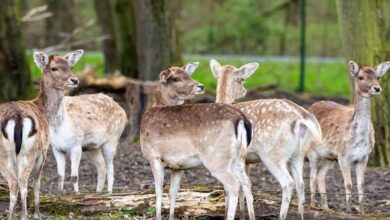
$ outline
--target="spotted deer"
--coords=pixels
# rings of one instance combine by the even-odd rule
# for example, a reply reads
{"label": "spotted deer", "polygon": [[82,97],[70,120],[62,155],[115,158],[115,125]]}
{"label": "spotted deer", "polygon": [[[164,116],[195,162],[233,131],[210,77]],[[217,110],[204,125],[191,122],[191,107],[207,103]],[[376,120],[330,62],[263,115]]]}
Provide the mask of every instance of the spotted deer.
{"label": "spotted deer", "polygon": [[[252,75],[258,67],[258,63],[249,63],[239,68],[229,65],[221,66],[216,60],[212,59],[210,65],[213,75],[218,81],[216,102],[221,103],[230,104],[243,112],[252,124],[253,128],[253,139],[248,148],[247,168],[249,173],[251,163],[260,162],[259,158],[272,174],[280,183],[282,190],[282,203],[280,213],[280,219],[286,219],[294,182],[296,187],[299,211],[303,219],[304,187],[304,183],[302,175],[305,152],[311,141],[321,141],[321,129],[315,117],[303,108],[288,100],[280,99],[260,99],[251,101],[232,104],[237,99],[245,96],[246,91],[243,85],[243,81]],[[240,210],[244,208],[243,198],[241,196],[240,201]]]}
{"label": "spotted deer", "polygon": [[[49,128],[48,121],[57,111],[53,103],[57,103],[61,98],[57,96],[53,96],[53,91],[63,91],[68,87],[73,87],[77,85],[77,79],[71,73],[67,63],[72,61],[79,51],[75,51],[68,54],[64,57],[53,55],[49,56],[40,52],[34,52],[34,61],[40,65],[49,64],[58,68],[54,71],[50,68],[44,68],[40,84],[40,91],[38,97],[29,101],[22,101],[8,102],[0,105],[0,121],[1,125],[0,146],[0,171],[8,182],[10,192],[9,219],[13,219],[14,208],[16,204],[18,192],[20,190],[22,205],[22,218],[27,220],[28,216],[27,206],[28,180],[32,173],[34,181],[34,195],[35,205],[34,219],[40,219],[39,204],[40,185],[41,175],[49,144]],[[65,67],[60,65],[66,63]]]}
{"label": "spotted deer", "polygon": [[[65,91],[53,88],[48,94],[50,101],[47,107],[53,110],[48,119],[50,130],[50,136],[52,149],[57,163],[58,181],[58,190],[63,193],[64,187],[66,158],[67,154],[70,156],[71,164],[71,178],[75,192],[79,193],[78,177],[80,176],[78,171],[82,153],[83,152],[91,161],[97,169],[98,177],[96,191],[102,193],[107,176],[107,188],[109,193],[112,192],[114,177],[114,168],[113,161],[118,143],[120,137],[124,129],[127,119],[125,111],[109,96],[102,94],[94,94],[74,96],[65,96]],[[74,52],[73,56],[66,60],[66,57],[52,56],[52,60],[42,59],[36,59],[35,62],[37,66],[41,68],[44,73],[51,72],[65,77],[71,74],[71,68],[81,57],[84,52],[80,50]],[[78,78],[71,79],[78,84]],[[47,57],[44,53],[40,55]]]}
{"label": "spotted deer", "polygon": [[149,160],[154,175],[156,195],[156,219],[161,220],[161,208],[163,188],[164,168],[171,169],[171,183],[169,191],[170,205],[169,219],[174,219],[174,212],[176,196],[180,186],[180,181],[184,171],[203,164],[211,173],[215,177],[222,182],[228,197],[225,201],[228,206],[228,214],[227,219],[234,220],[239,190],[242,186],[247,201],[249,217],[254,220],[253,200],[250,181],[245,172],[245,166],[246,148],[251,139],[251,125],[244,115],[236,109],[222,104],[204,104],[182,105],[183,101],[203,92],[205,87],[192,79],[191,75],[198,65],[197,63],[190,63],[182,68],[172,67],[160,73],[160,82],[156,90],[156,100],[153,106],[146,111],[141,122],[141,133],[140,138],[142,151],[145,158]]}
{"label": "spotted deer", "polygon": [[315,206],[316,183],[321,194],[322,208],[329,209],[327,199],[325,181],[326,174],[336,161],[338,162],[344,181],[346,196],[346,208],[347,212],[351,212],[350,201],[352,185],[351,174],[351,167],[355,166],[356,179],[359,196],[359,211],[363,213],[364,174],[369,156],[375,143],[374,135],[374,131],[370,116],[370,97],[374,95],[380,95],[381,89],[378,79],[384,75],[390,67],[390,62],[384,62],[376,67],[364,66],[360,66],[353,61],[349,61],[349,71],[354,80],[354,95],[355,99],[354,106],[345,106],[329,101],[324,101],[316,102],[307,109],[316,116],[321,126],[323,133],[323,143],[311,145],[307,153],[310,164],[310,173],[311,205]]}

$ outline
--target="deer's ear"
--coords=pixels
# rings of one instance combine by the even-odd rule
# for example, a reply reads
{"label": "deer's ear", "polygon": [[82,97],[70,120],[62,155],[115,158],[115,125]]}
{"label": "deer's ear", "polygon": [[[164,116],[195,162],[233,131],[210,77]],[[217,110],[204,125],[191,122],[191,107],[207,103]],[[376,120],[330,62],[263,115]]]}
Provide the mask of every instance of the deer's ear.
{"label": "deer's ear", "polygon": [[213,74],[216,79],[218,79],[220,72],[221,66],[218,61],[214,60],[216,59],[211,59],[210,62],[210,67]]}
{"label": "deer's ear", "polygon": [[67,60],[70,66],[74,66],[78,61],[81,57],[83,55],[84,51],[80,49],[81,50],[76,50],[69,53],[65,55],[65,57]]}
{"label": "deer's ear", "polygon": [[237,70],[237,77],[241,79],[245,79],[249,77],[256,71],[259,66],[260,65],[256,62],[251,62],[253,63],[249,63],[245,65],[244,65]]}
{"label": "deer's ear", "polygon": [[192,62],[190,63],[189,63],[182,67],[189,75],[192,75],[193,73],[197,68],[199,64],[199,62]]}
{"label": "deer's ear", "polygon": [[160,72],[160,82],[163,83],[167,83],[168,80],[171,74],[171,73],[170,69],[165,69],[167,70],[162,70],[164,71]]}
{"label": "deer's ear", "polygon": [[359,65],[357,63],[353,61],[349,61],[349,71],[351,76],[354,77],[358,74],[359,70]]}
{"label": "deer's ear", "polygon": [[34,62],[37,66],[39,68],[42,70],[46,68],[49,63],[49,59],[48,55],[43,52],[36,52],[38,51],[34,52],[33,59],[34,57]]}
{"label": "deer's ear", "polygon": [[381,77],[387,72],[390,67],[390,63],[389,61],[385,61],[387,62],[384,62],[380,64],[376,67],[376,73],[377,77]]}

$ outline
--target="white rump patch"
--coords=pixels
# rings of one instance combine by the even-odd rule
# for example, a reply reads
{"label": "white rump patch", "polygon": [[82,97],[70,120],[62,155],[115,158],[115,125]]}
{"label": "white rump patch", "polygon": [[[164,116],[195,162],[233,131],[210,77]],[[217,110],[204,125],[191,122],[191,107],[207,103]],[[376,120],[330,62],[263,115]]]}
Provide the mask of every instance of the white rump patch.
{"label": "white rump patch", "polygon": [[26,140],[24,139],[28,138],[29,133],[33,130],[32,129],[33,124],[31,119],[29,118],[23,118],[23,140]]}
{"label": "white rump patch", "polygon": [[5,131],[8,137],[7,139],[12,142],[14,142],[14,135],[15,121],[11,119],[11,120],[8,121],[6,127],[5,126]]}

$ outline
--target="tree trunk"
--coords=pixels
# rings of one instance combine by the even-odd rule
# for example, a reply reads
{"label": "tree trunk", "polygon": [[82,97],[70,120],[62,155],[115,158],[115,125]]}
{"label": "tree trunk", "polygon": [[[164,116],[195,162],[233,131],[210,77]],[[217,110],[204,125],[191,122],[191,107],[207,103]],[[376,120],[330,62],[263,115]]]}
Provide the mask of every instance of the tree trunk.
{"label": "tree trunk", "polygon": [[175,64],[181,64],[176,55],[176,39],[177,37],[175,29],[174,14],[172,1],[168,0],[133,0],[134,11],[136,27],[137,51],[139,79],[146,80],[154,80],[158,79],[161,70]]}
{"label": "tree trunk", "polygon": [[17,2],[13,0],[2,0],[0,3],[0,89],[1,87],[0,98],[1,101],[16,100],[31,96],[32,88],[32,83],[30,70],[25,54],[25,48],[21,30],[20,18],[17,16],[18,12]]}
{"label": "tree trunk", "polygon": [[105,63],[105,73],[112,73],[118,70],[117,53],[116,35],[115,30],[115,24],[113,18],[113,9],[110,0],[94,0],[94,5],[98,22],[100,26],[102,35],[106,35],[109,36],[109,39],[105,39],[102,43]]}
{"label": "tree trunk", "polygon": [[[371,0],[373,1],[361,0],[348,1],[342,0],[337,0],[337,4],[338,16],[346,61],[353,60],[361,64],[374,66],[386,60],[387,56],[387,50],[384,38],[384,31],[381,20],[382,14],[380,0]],[[389,73],[380,81],[383,88],[383,92],[380,96],[372,98],[372,111],[376,142],[375,148],[370,158],[370,165],[388,165],[388,155],[390,136],[389,124],[390,116],[390,102],[388,101],[390,98]],[[353,89],[353,81],[351,78],[350,83]]]}
{"label": "tree trunk", "polygon": [[117,44],[117,51],[119,63],[119,68],[122,74],[134,78],[138,78],[137,64],[136,41],[135,30],[134,15],[132,3],[132,0],[115,0],[114,12],[117,25],[116,24]]}
{"label": "tree trunk", "polygon": [[53,16],[46,20],[46,46],[50,46],[58,44],[62,41],[65,35],[72,32],[75,29],[76,25],[75,17],[74,13],[75,9],[73,0],[46,0],[46,4],[48,5],[48,11],[53,13]]}

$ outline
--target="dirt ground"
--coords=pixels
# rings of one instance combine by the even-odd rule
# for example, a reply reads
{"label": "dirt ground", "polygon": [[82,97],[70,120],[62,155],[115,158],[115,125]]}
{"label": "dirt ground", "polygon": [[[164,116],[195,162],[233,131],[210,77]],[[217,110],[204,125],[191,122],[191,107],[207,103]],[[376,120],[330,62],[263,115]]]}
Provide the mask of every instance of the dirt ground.
{"label": "dirt ground", "polygon": [[[118,152],[115,161],[115,176],[114,191],[136,190],[153,188],[153,177],[148,163],[143,157],[138,143],[128,143],[122,142],[118,148]],[[379,214],[390,211],[390,170],[374,168],[368,168],[366,174],[366,191],[367,195],[365,201],[366,213]],[[278,182],[270,174],[262,164],[257,164],[252,168],[251,177],[254,192],[266,193],[281,198],[281,191]],[[343,212],[345,207],[344,202],[342,175],[336,165],[329,173],[327,180],[328,199],[331,209],[337,212]],[[220,186],[221,184],[214,178],[210,174],[205,168],[200,167],[186,172],[183,178],[182,184],[187,186],[191,185],[200,186]],[[46,193],[55,193],[57,184],[56,164],[51,150],[49,150],[46,164],[42,181],[42,191]],[[95,190],[96,182],[96,170],[87,159],[83,157],[80,166],[80,190],[92,192]],[[279,211],[278,208],[270,209],[263,209],[255,211],[262,216],[268,216],[261,219],[276,219]],[[69,161],[67,161],[67,175],[65,186],[67,193],[72,193],[72,186],[69,176]],[[309,193],[309,174],[308,163],[306,163],[304,176],[306,185],[306,192]],[[295,214],[289,214],[296,212],[296,207],[290,207],[288,219],[294,219]],[[169,185],[169,171],[166,171],[165,183]],[[353,196],[353,204],[357,206],[357,196]],[[306,194],[306,204],[309,204],[310,194]],[[317,215],[321,216],[322,211],[316,210]],[[305,210],[311,209],[306,205]],[[356,192],[356,186],[353,191]],[[293,199],[296,199],[294,194]]]}

